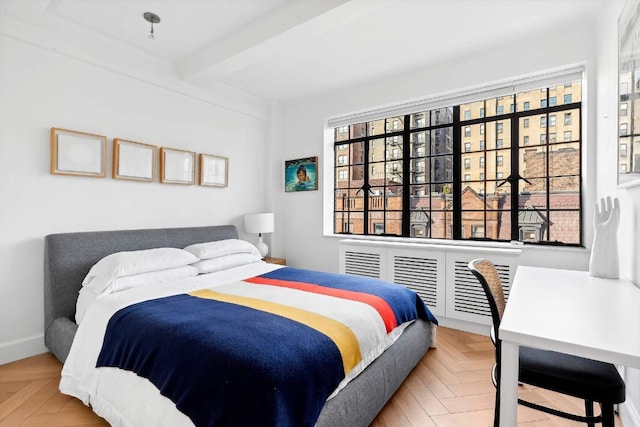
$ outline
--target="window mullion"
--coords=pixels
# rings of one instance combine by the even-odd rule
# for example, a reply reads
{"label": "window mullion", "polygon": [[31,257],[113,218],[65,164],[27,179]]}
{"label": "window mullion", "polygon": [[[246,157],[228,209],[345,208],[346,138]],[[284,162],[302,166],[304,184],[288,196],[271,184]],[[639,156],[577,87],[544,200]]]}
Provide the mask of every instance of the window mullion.
{"label": "window mullion", "polygon": [[462,183],[461,179],[462,175],[461,167],[462,127],[460,121],[460,106],[453,106],[453,121],[452,125],[453,139],[453,187],[452,191],[453,213],[452,238],[459,241],[462,237]]}
{"label": "window mullion", "polygon": [[[369,153],[370,139],[366,139],[364,145],[364,160],[363,164],[364,174],[364,188],[362,189],[363,193],[363,234],[368,236],[369,232],[369,194],[370,194],[368,189],[370,184],[369,171]],[[367,128],[366,132],[369,133],[369,129]]]}
{"label": "window mullion", "polygon": [[520,175],[519,164],[519,119],[517,116],[513,116],[511,120],[511,175],[512,179],[510,184],[511,198],[510,215],[511,213],[511,240],[515,241],[519,241],[519,226],[518,222],[519,214]]}
{"label": "window mullion", "polygon": [[411,224],[410,225],[411,193],[411,187],[410,189],[412,175],[411,164],[411,158],[412,154],[410,148],[410,115],[404,115],[404,125],[402,137],[403,139],[402,151],[403,161],[403,185],[402,222],[402,237],[409,237]]}

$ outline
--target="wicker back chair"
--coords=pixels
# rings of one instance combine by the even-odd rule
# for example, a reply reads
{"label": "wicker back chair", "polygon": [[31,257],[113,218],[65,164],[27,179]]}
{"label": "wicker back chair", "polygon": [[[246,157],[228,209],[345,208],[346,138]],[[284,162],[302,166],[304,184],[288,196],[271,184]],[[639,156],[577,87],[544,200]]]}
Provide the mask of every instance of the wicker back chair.
{"label": "wicker back chair", "polygon": [[[575,421],[587,423],[589,427],[601,422],[603,427],[614,427],[614,405],[625,401],[625,384],[615,367],[611,364],[566,354],[520,346],[519,358],[519,382],[584,399],[585,405],[585,415],[577,415],[518,399],[519,404],[557,416]],[[493,322],[491,337],[496,349],[496,363],[492,370],[492,379],[496,389],[496,395],[494,419],[494,427],[499,426],[500,389],[501,341],[499,335],[499,327],[506,305],[503,288],[496,266],[488,259],[477,259],[469,262],[468,267],[481,284],[490,307]],[[601,415],[594,416],[593,402],[600,403]]]}

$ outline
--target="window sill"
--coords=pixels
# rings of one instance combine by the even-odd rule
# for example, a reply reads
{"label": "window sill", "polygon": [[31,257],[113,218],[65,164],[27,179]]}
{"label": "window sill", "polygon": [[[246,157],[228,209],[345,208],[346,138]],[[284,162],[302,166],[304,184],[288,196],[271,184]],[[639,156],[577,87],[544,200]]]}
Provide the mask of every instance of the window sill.
{"label": "window sill", "polygon": [[493,252],[501,252],[505,254],[520,254],[525,247],[527,251],[546,250],[568,252],[588,252],[588,248],[580,247],[555,246],[545,245],[525,245],[521,242],[466,241],[430,239],[396,237],[367,235],[368,236],[358,235],[326,233],[324,237],[335,238],[348,242],[350,241],[360,245],[383,246],[399,246],[408,248],[443,249],[457,251],[480,251],[485,250]]}

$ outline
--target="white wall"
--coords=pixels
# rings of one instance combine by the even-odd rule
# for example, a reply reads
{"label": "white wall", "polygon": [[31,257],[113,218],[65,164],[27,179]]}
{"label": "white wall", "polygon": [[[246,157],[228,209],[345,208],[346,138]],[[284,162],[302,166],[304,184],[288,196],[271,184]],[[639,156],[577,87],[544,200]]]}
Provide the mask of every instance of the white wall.
{"label": "white wall", "polygon": [[[621,275],[640,285],[640,225],[640,186],[624,189],[617,188],[617,88],[617,22],[625,1],[608,2],[601,16],[598,28],[598,65],[597,122],[598,126],[597,137],[597,199],[608,196],[619,197],[621,205],[621,218],[618,236],[620,251]],[[621,417],[625,426],[640,426],[640,369],[626,369],[625,376],[627,401],[621,408]],[[620,325],[622,332],[625,325]],[[622,340],[624,335],[620,331]]]}
{"label": "white wall", "polygon": [[[283,251],[290,265],[329,271],[338,271],[338,237],[322,235],[323,212],[331,212],[333,208],[331,196],[323,205],[323,191],[326,185],[333,186],[332,169],[324,169],[333,159],[323,157],[326,146],[332,146],[331,142],[323,141],[323,123],[326,118],[352,112],[477,86],[572,64],[585,63],[588,76],[595,73],[593,23],[577,17],[575,21],[531,34],[520,34],[518,39],[505,40],[472,55],[453,57],[446,61],[359,85],[345,88],[322,96],[312,97],[285,105],[284,120],[284,157],[288,159],[319,154],[320,169],[325,173],[320,179],[319,192],[288,193],[284,195],[280,213],[285,219],[287,225],[284,238]],[[587,270],[589,253],[586,249],[554,248],[527,248],[523,250],[522,264],[543,265]],[[590,225],[595,183],[595,167],[589,162],[585,173],[586,181],[584,197],[585,227],[585,243],[590,244],[593,235]],[[585,108],[584,113],[586,128],[586,153],[591,159],[595,157],[595,108]],[[595,79],[587,79],[587,97],[595,95]]]}
{"label": "white wall", "polygon": [[[50,50],[40,48],[0,35],[0,208],[0,364],[45,351],[43,344],[43,237],[49,233],[95,230],[194,226],[233,223],[242,231],[242,214],[264,210],[266,200],[264,189],[266,139],[275,139],[268,136],[266,122],[235,112],[76,60]],[[110,154],[112,138],[122,138],[156,145],[230,157],[229,188],[219,188],[125,181],[106,179],[53,175],[49,174],[51,126],[108,135]]]}

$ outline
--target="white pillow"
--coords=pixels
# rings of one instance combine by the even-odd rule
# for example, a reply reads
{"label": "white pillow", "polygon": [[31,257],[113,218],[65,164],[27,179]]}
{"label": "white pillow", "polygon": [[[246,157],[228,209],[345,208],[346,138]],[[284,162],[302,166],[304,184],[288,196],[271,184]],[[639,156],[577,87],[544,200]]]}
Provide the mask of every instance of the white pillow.
{"label": "white pillow", "polygon": [[222,240],[195,244],[183,248],[187,251],[193,254],[202,260],[214,258],[227,255],[245,253],[254,255],[261,259],[260,253],[258,250],[253,244],[239,239],[226,239]]}
{"label": "white pillow", "polygon": [[190,265],[187,265],[179,267],[131,275],[110,279],[103,276],[93,276],[82,289],[88,289],[97,294],[105,294],[117,292],[137,287],[156,284],[195,276],[199,273],[198,269]]}
{"label": "white pillow", "polygon": [[86,285],[91,278],[95,276],[99,276],[109,280],[114,279],[119,277],[155,271],[165,270],[170,268],[179,267],[197,262],[198,258],[191,253],[179,248],[157,248],[153,249],[120,252],[111,254],[103,258],[92,267],[83,281],[82,285]]}
{"label": "white pillow", "polygon": [[210,273],[228,269],[244,265],[261,262],[261,254],[256,255],[245,253],[239,253],[237,254],[225,255],[196,262],[193,266],[197,268],[201,274]]}

